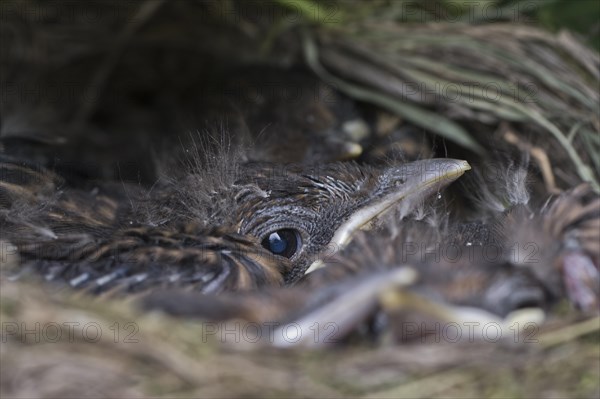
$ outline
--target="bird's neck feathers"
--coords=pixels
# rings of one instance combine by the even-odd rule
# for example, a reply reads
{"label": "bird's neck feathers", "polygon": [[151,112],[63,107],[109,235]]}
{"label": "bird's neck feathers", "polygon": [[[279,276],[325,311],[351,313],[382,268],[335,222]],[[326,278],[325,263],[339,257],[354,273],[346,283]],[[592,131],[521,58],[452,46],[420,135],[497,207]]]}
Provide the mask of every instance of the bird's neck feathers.
{"label": "bird's neck feathers", "polygon": [[[191,134],[182,144],[181,155],[177,162],[164,162],[159,171],[159,180],[155,186],[165,199],[178,220],[193,220],[204,225],[218,226],[226,223],[228,215],[233,208],[238,181],[244,172],[244,163],[248,160],[247,155],[251,148],[245,140],[236,140],[226,133],[200,132],[196,134]],[[157,191],[152,196],[157,197]]]}
{"label": "bird's neck feathers", "polygon": [[529,189],[530,182],[528,166],[528,159],[517,162],[511,160],[503,162],[490,162],[474,167],[474,173],[461,180],[466,197],[473,203],[478,218],[482,218],[496,215],[517,207],[523,207],[527,208],[530,204],[531,198]]}

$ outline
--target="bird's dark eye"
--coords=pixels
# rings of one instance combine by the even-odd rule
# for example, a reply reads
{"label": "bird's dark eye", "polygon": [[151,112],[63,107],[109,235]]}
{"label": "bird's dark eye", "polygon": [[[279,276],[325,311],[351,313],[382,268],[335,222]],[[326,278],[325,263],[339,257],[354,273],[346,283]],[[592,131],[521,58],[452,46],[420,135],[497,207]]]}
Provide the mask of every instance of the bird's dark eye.
{"label": "bird's dark eye", "polygon": [[289,258],[290,258],[297,252],[301,245],[301,241],[299,233],[295,230],[289,229],[281,229],[268,234],[262,241],[262,246],[264,247],[274,254]]}

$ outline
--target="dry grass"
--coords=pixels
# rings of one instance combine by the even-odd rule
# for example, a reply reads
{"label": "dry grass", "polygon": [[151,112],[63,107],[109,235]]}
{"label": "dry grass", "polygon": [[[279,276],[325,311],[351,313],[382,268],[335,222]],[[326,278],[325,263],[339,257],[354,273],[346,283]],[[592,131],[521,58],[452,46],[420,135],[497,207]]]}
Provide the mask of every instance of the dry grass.
{"label": "dry grass", "polygon": [[[2,350],[2,397],[340,397],[405,398],[436,397],[564,397],[593,398],[599,395],[600,318],[579,322],[570,318],[547,323],[536,336],[538,343],[511,343],[510,339],[494,344],[479,342],[456,344],[355,345],[326,351],[278,350],[257,344],[220,342],[219,335],[208,335],[201,321],[177,320],[158,314],[142,314],[130,303],[122,301],[100,301],[63,292],[50,292],[45,288],[25,283],[12,283],[3,281],[1,287]],[[62,326],[61,339],[56,339],[58,329],[49,326]],[[119,323],[119,336],[115,338],[114,323]],[[78,323],[70,332],[64,323]],[[96,328],[91,323],[103,332],[96,341]]]}
{"label": "dry grass", "polygon": [[[346,11],[347,19],[329,24],[320,19],[256,18],[236,11],[237,1],[43,2],[23,0],[14,13],[2,13],[0,76],[4,92],[0,103],[2,147],[8,149],[9,140],[21,140],[58,151],[66,163],[84,159],[93,166],[81,171],[109,179],[112,171],[96,167],[108,159],[143,164],[133,181],[152,182],[157,172],[144,162],[154,150],[148,143],[161,143],[199,122],[193,118],[220,89],[208,88],[215,78],[238,66],[308,67],[322,79],[353,98],[396,114],[403,123],[425,129],[431,137],[457,143],[456,153],[484,160],[490,137],[506,137],[507,144],[533,156],[544,179],[546,192],[566,189],[586,180],[600,190],[599,56],[566,31],[554,35],[530,26],[509,24],[467,25],[452,23],[402,24],[374,19],[387,9]],[[201,321],[179,320],[135,310],[132,300],[101,300],[66,292],[54,292],[42,283],[0,280],[0,312],[2,327],[0,393],[2,397],[407,397],[556,397],[591,398],[600,396],[600,320],[580,320],[569,312],[544,324],[537,344],[502,343],[378,345],[359,344],[325,351],[278,350],[258,345],[231,345],[203,338]],[[278,10],[314,6],[311,2],[282,0],[253,4]],[[103,333],[98,343],[83,339],[81,326],[97,322]],[[26,333],[36,326],[60,326],[63,339],[49,343],[54,334]],[[138,342],[124,342],[128,322]],[[77,322],[71,343],[64,322]],[[35,152],[38,162],[53,164],[43,152]],[[117,322],[121,333],[116,343],[111,328]],[[87,6],[101,23],[84,17]],[[14,2],[1,2],[0,8],[12,7]],[[494,95],[481,89],[492,85]]]}

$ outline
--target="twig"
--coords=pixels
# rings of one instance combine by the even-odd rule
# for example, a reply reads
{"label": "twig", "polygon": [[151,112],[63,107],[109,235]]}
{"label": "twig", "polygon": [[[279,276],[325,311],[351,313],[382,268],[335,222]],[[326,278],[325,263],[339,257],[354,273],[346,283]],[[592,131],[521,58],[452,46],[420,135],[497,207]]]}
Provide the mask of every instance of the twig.
{"label": "twig", "polygon": [[567,326],[558,330],[545,333],[540,336],[540,345],[544,348],[552,347],[566,342],[571,341],[588,334],[600,331],[600,317],[597,316],[579,323]]}

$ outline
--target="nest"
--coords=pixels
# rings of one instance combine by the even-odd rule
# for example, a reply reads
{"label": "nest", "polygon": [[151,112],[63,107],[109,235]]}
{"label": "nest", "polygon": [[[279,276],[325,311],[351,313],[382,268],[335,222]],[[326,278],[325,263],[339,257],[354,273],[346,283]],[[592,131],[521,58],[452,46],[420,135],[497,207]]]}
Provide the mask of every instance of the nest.
{"label": "nest", "polygon": [[[487,143],[493,142],[531,158],[536,182],[531,185],[537,197],[560,192],[585,181],[600,193],[600,56],[567,30],[554,35],[530,25],[513,23],[465,24],[452,22],[398,23],[397,7],[381,1],[369,6],[334,2],[318,5],[306,1],[244,2],[89,1],[2,3],[0,83],[2,87],[0,145],[5,155],[24,157],[67,175],[72,181],[117,179],[151,185],[177,154],[190,131],[230,130],[235,141],[257,140],[269,123],[254,110],[265,97],[260,91],[232,105],[232,97],[247,92],[246,82],[267,71],[273,76],[299,70],[319,80],[310,93],[356,102],[377,127],[359,135],[352,129],[341,140],[344,150],[325,155],[337,160],[350,144],[362,146],[366,154],[397,129],[415,129],[429,138],[429,152],[483,161],[495,150]],[[599,319],[580,320],[572,313],[544,324],[537,344],[479,343],[467,345],[417,344],[404,346],[359,344],[326,351],[277,350],[272,348],[220,343],[218,339],[201,340],[203,323],[140,312],[129,301],[99,300],[67,292],[53,292],[41,282],[1,282],[2,354],[2,397],[135,397],[139,396],[260,397],[499,397],[598,397]],[[101,337],[85,337],[90,322],[100,325]],[[21,325],[47,327],[46,333],[27,333]],[[314,155],[313,137],[300,142]],[[2,268],[19,260],[3,256]],[[63,322],[78,322],[72,328]]]}
{"label": "nest", "polygon": [[[598,319],[580,320],[569,318],[549,322],[534,335],[535,342],[504,340],[496,343],[474,342],[462,344],[440,343],[372,346],[363,344],[318,351],[312,350],[279,350],[234,339],[243,329],[233,321],[228,328],[231,343],[223,345],[220,334],[208,334],[206,325],[198,321],[183,321],[156,314],[141,314],[126,301],[101,301],[53,292],[35,285],[2,283],[1,314],[3,320],[2,367],[2,397],[175,397],[372,397],[537,397],[541,395],[560,397],[594,397],[598,392],[597,377],[599,373]],[[29,332],[20,328],[28,325]]]}

